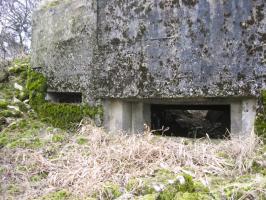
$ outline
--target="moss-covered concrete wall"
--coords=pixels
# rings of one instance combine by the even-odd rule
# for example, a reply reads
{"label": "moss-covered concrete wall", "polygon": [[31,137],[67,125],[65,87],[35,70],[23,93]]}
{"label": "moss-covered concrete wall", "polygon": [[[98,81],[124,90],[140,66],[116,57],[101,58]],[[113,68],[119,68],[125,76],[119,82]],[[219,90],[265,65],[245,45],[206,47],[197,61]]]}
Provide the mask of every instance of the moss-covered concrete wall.
{"label": "moss-covered concrete wall", "polygon": [[48,76],[50,87],[58,91],[69,90],[81,91],[90,102],[100,98],[148,98],[199,97],[256,96],[261,88],[265,78],[262,74],[266,67],[265,58],[266,31],[266,8],[264,0],[174,0],[65,0],[52,7],[47,6],[34,13],[33,36],[32,46],[33,52],[32,62],[34,67],[41,67],[43,72]]}
{"label": "moss-covered concrete wall", "polygon": [[83,92],[89,102],[91,98],[91,93],[86,95],[86,91],[93,91],[93,86],[92,82],[93,78],[92,71],[94,63],[93,57],[96,46],[96,32],[97,28],[96,23],[96,1],[92,0],[58,0],[45,5],[39,9],[33,16],[32,54],[32,66],[42,72],[48,77],[49,90],[64,91],[76,91]]}
{"label": "moss-covered concrete wall", "polygon": [[180,0],[140,0],[132,1],[98,0],[101,2],[100,11],[101,49],[109,75],[108,77],[110,90],[109,95],[114,97],[129,96],[162,97],[195,96],[238,96],[255,95],[257,86],[254,82],[261,67],[265,66],[265,57],[263,46],[266,42],[265,23],[265,16],[266,10],[263,1],[241,0],[233,0],[229,1],[219,0],[212,1],[208,0],[192,1]]}

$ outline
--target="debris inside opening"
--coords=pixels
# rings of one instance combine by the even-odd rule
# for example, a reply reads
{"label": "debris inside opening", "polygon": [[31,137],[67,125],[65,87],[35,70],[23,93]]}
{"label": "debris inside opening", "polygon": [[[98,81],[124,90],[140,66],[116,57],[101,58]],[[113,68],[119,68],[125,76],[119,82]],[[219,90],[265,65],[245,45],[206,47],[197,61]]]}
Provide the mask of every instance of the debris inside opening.
{"label": "debris inside opening", "polygon": [[208,136],[215,139],[221,139],[228,138],[230,131],[230,105],[172,105],[152,104],[151,107],[151,129],[156,131],[154,133],[169,136],[177,136],[193,138],[199,138]]}
{"label": "debris inside opening", "polygon": [[82,93],[74,92],[48,92],[47,91],[46,100],[57,103],[82,103]]}

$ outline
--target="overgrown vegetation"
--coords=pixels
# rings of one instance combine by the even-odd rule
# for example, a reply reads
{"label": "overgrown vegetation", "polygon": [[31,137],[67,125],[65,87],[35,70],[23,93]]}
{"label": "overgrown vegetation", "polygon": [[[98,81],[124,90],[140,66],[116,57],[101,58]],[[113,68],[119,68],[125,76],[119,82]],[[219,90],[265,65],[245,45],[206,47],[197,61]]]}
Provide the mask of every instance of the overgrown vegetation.
{"label": "overgrown vegetation", "polygon": [[266,142],[266,91],[262,91],[262,99],[264,110],[261,114],[260,112],[257,117],[255,127],[256,125],[256,133],[264,139],[264,142]]}
{"label": "overgrown vegetation", "polygon": [[35,71],[29,68],[27,77],[27,89],[29,93],[29,100],[30,104],[39,115],[42,119],[56,127],[61,127],[59,128],[67,129],[72,128],[75,124],[79,122],[85,117],[93,117],[97,114],[102,115],[102,111],[100,107],[91,107],[87,105],[60,103],[62,104],[54,103],[50,103],[45,101],[45,97],[47,88],[46,79],[42,74]]}
{"label": "overgrown vegetation", "polygon": [[[170,138],[155,136],[148,133],[141,135],[125,135],[121,133],[114,135],[108,134],[101,129],[84,122],[76,134],[66,134],[50,127],[43,127],[44,136],[38,136],[44,145],[34,147],[28,146],[20,146],[14,147],[6,146],[1,150],[2,176],[16,177],[17,174],[22,174],[22,178],[12,183],[13,179],[1,184],[6,186],[4,190],[10,195],[18,198],[51,199],[118,199],[136,199],[153,200],[188,199],[192,200],[207,199],[236,199],[250,197],[257,199],[262,199],[266,197],[266,179],[264,175],[263,161],[265,152],[256,136],[245,138],[235,138],[229,141],[189,140],[182,139],[174,140]],[[13,192],[15,185],[17,192]],[[13,188],[10,193],[8,187]]]}
{"label": "overgrown vegetation", "polygon": [[76,123],[80,122],[83,118],[87,116],[89,117],[93,117],[97,114],[101,112],[101,108],[92,108],[88,106],[83,105],[63,104],[50,103],[46,103],[42,105],[41,104],[39,111],[39,116],[43,118],[49,123],[56,127],[61,127],[59,128],[67,129],[73,127]]}
{"label": "overgrown vegetation", "polygon": [[[0,137],[0,147],[7,146],[11,148],[16,147],[26,148],[27,147],[34,148],[41,147],[44,143],[38,136],[40,129],[44,129],[48,127],[44,122],[60,128],[67,129],[71,128],[81,121],[83,117],[92,117],[96,114],[102,113],[100,108],[92,108],[86,105],[70,104],[62,104],[50,103],[45,101],[45,96],[47,88],[46,79],[43,75],[35,71],[30,68],[29,59],[28,57],[20,59],[16,59],[11,63],[7,70],[8,74],[8,79],[1,83],[0,88],[1,88],[0,97],[0,130],[2,130]],[[43,123],[39,120],[42,119]]]}
{"label": "overgrown vegetation", "polygon": [[30,104],[34,110],[38,113],[41,111],[41,106],[46,103],[45,100],[45,95],[47,90],[47,86],[46,82],[47,82],[46,78],[40,73],[37,72],[33,70],[29,67],[27,73],[27,82],[26,87],[29,93],[29,100]]}

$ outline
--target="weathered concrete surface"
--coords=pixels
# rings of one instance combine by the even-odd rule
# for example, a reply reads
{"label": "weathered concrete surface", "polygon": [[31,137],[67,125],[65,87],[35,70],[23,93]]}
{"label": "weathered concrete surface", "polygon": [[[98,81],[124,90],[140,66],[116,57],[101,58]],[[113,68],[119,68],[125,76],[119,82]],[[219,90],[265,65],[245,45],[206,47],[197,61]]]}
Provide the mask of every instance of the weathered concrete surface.
{"label": "weathered concrete surface", "polygon": [[121,131],[131,132],[132,126],[131,127],[132,121],[132,107],[131,103],[121,101],[111,100],[107,100],[103,102],[104,108],[104,121],[105,127],[108,131],[112,132]]}
{"label": "weathered concrete surface", "polygon": [[248,99],[250,100],[243,101],[242,104],[242,133],[246,133],[248,134],[254,132],[254,125],[256,117],[256,110],[257,104],[256,99]]}
{"label": "weathered concrete surface", "polygon": [[92,97],[92,91],[94,91],[93,78],[92,72],[95,61],[93,59],[94,52],[96,48],[96,34],[97,27],[96,20],[97,16],[96,11],[96,0],[63,0],[57,5],[44,7],[36,12],[33,16],[32,55],[32,64],[33,68],[37,68],[44,73],[48,78],[48,83],[51,90],[56,91],[82,91],[88,102]]}
{"label": "weathered concrete surface", "polygon": [[265,47],[266,39],[265,6],[264,1],[240,0],[233,0],[229,1],[219,0],[214,1],[210,0],[193,1],[157,0],[119,1],[111,0],[99,0],[100,4],[99,18],[100,40],[100,54],[103,58],[104,68],[109,87],[106,91],[110,97],[161,97],[200,96],[245,96],[256,95],[257,89],[261,83],[257,81],[257,77],[265,66]]}
{"label": "weathered concrete surface", "polygon": [[254,132],[254,125],[256,117],[257,101],[255,98],[250,98],[252,99],[244,99],[237,102],[232,101],[230,105],[231,107],[231,132],[238,135],[243,134],[249,134]]}
{"label": "weathered concrete surface", "polygon": [[114,100],[106,100],[103,102],[104,112],[104,125],[107,130],[111,132],[124,131],[130,133],[142,133],[144,130],[144,124],[148,125],[149,126],[151,121],[150,116],[150,104],[145,103],[141,102],[130,102],[118,100],[112,99]]}
{"label": "weathered concrete surface", "polygon": [[81,91],[87,100],[93,104],[98,98],[161,98],[196,97],[256,96],[265,81],[265,76],[261,75],[265,72],[266,19],[265,15],[266,11],[264,0],[203,0],[197,1],[175,0],[133,0],[129,1],[119,0],[65,0],[55,7],[41,9],[35,13],[33,22],[32,63],[34,67],[40,67],[49,79],[49,84],[52,89],[59,91]]}

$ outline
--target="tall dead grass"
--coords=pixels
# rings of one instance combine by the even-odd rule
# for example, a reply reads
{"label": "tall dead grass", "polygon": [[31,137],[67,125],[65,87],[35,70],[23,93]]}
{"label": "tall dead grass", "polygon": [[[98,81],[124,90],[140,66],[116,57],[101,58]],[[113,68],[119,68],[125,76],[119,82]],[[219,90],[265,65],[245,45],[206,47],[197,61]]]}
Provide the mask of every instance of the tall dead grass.
{"label": "tall dead grass", "polygon": [[[165,168],[177,172],[182,171],[184,167],[189,167],[189,173],[193,176],[199,178],[203,177],[207,174],[214,174],[224,176],[235,176],[243,173],[250,169],[260,143],[259,139],[253,134],[242,137],[237,137],[230,140],[217,141],[213,141],[206,139],[192,140],[176,138],[160,137],[145,133],[142,135],[127,135],[122,133],[112,134],[108,134],[101,129],[88,124],[81,126],[78,132],[79,136],[87,139],[86,145],[79,145],[76,141],[77,136],[71,138],[69,142],[60,148],[59,152],[55,158],[51,159],[46,158],[44,149],[40,151],[23,150],[14,152],[11,156],[21,164],[28,166],[37,166],[33,171],[29,171],[30,175],[44,171],[48,172],[48,176],[36,190],[27,190],[25,197],[39,196],[40,189],[47,192],[54,190],[56,188],[68,188],[73,194],[81,196],[91,194],[96,191],[99,191],[105,182],[114,182],[124,186],[130,178],[150,174],[155,170],[159,168]],[[26,182],[25,176],[29,176],[29,174],[23,174],[24,182]]]}

